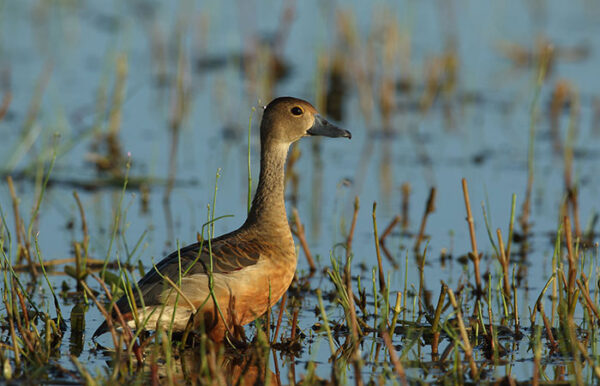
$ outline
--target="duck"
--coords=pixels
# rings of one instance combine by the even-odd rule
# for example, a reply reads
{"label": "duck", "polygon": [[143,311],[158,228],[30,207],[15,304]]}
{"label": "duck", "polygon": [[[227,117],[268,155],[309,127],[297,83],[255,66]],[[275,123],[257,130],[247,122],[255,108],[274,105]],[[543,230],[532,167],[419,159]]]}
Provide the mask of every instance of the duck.
{"label": "duck", "polygon": [[[133,291],[133,296],[122,296],[114,305],[109,317],[116,320],[115,307],[119,310],[129,327],[135,329],[154,330],[172,328],[174,332],[183,332],[190,322],[194,328],[202,327],[212,341],[221,342],[227,337],[233,337],[237,329],[253,321],[262,315],[280,299],[290,286],[295,275],[297,263],[296,249],[288,221],[284,197],[286,159],[291,144],[306,136],[320,136],[351,139],[351,133],[331,123],[319,114],[312,104],[304,100],[292,97],[279,97],[270,102],[264,109],[260,127],[260,170],[259,179],[252,203],[245,222],[236,230],[213,239],[198,242],[176,250],[151,268],[139,281]],[[106,319],[93,334],[93,339],[110,330]]]}

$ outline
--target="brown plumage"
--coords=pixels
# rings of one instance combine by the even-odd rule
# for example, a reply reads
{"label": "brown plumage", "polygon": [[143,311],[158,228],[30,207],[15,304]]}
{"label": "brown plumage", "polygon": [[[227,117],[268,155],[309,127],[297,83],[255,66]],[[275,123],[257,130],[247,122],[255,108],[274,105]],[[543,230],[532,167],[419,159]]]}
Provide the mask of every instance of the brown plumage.
{"label": "brown plumage", "polygon": [[[269,307],[277,302],[290,285],[296,269],[296,257],[294,243],[287,219],[284,198],[284,171],[287,154],[290,144],[307,135],[322,135],[332,137],[351,137],[350,133],[331,124],[321,117],[309,102],[290,97],[282,97],[274,100],[265,108],[260,128],[261,146],[260,176],[255,196],[247,219],[239,229],[204,243],[201,251],[198,243],[190,245],[172,253],[149,271],[138,283],[139,291],[133,290],[139,323],[145,324],[145,329],[153,330],[161,326],[166,329],[172,322],[175,331],[184,330],[192,316],[195,327],[203,323],[210,337],[219,342],[228,332],[233,334],[233,327],[245,325],[263,314]],[[132,328],[136,327],[129,301],[125,296],[115,303]],[[214,292],[221,314],[217,310],[209,291],[209,274],[211,267],[211,251]],[[106,321],[93,333],[95,337],[109,330]],[[177,291],[164,277],[168,277],[172,283],[179,283],[181,265],[181,283]]]}

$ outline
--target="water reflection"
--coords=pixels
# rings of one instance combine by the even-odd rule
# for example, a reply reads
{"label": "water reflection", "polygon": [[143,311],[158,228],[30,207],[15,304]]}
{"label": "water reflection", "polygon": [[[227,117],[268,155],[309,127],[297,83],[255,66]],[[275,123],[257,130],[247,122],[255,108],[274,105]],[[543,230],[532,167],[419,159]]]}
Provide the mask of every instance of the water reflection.
{"label": "water reflection", "polygon": [[[241,385],[281,385],[280,375],[271,370],[268,361],[278,362],[273,358],[275,352],[269,352],[268,348],[261,349],[258,345],[249,346],[245,348],[233,348],[215,344],[205,337],[196,347],[176,348],[169,349],[170,345],[160,344],[155,344],[153,337],[145,350],[142,371],[139,375],[144,379],[157,384],[170,383],[203,384]],[[133,360],[122,352],[116,354],[115,359],[108,362],[110,367],[118,367],[114,361],[118,361],[124,371],[132,366]],[[173,347],[180,343],[174,340]],[[169,350],[166,356],[164,350]],[[107,350],[106,355],[112,355]]]}

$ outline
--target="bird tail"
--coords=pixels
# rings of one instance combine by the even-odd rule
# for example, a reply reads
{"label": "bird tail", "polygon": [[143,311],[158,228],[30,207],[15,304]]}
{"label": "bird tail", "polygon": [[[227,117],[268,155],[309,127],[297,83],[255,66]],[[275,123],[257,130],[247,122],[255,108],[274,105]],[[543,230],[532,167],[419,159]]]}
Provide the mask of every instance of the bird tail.
{"label": "bird tail", "polygon": [[107,332],[108,332],[108,325],[106,321],[105,321],[97,328],[92,337],[92,339],[96,339],[99,336]]}

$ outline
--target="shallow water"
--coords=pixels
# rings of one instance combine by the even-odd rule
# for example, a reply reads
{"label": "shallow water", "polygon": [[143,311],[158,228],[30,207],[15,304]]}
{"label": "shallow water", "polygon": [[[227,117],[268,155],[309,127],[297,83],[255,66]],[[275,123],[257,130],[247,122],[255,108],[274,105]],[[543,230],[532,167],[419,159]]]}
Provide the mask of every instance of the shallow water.
{"label": "shallow water", "polygon": [[[142,242],[129,261],[142,261],[145,270],[179,245],[193,243],[214,198],[216,174],[220,173],[214,216],[234,215],[216,222],[216,235],[238,227],[245,218],[247,199],[247,129],[252,107],[251,163],[254,186],[258,175],[258,127],[261,106],[277,95],[293,95],[317,102],[326,88],[321,63],[340,55],[349,72],[340,125],[352,132],[352,141],[306,138],[297,145],[302,155],[293,167],[298,179],[297,191],[288,185],[288,211],[295,205],[307,230],[308,243],[321,268],[330,266],[329,257],[334,245],[345,241],[355,195],[361,203],[354,243],[354,273],[364,263],[363,280],[368,280],[376,264],[371,207],[376,200],[379,232],[401,211],[401,185],[406,181],[412,186],[407,234],[396,228],[385,244],[401,268],[395,270],[384,260],[392,292],[418,286],[418,271],[411,251],[431,185],[437,188],[436,210],[427,221],[426,285],[436,300],[441,279],[453,287],[473,276],[455,259],[471,250],[460,181],[467,178],[480,250],[485,254],[481,270],[496,275],[500,270],[486,232],[480,203],[485,202],[491,228],[507,232],[512,194],[516,193],[518,213],[524,200],[527,178],[528,139],[537,65],[515,66],[500,49],[511,43],[530,51],[542,37],[553,44],[556,55],[540,93],[536,126],[531,238],[519,303],[524,318],[552,272],[551,261],[561,202],[565,197],[563,152],[553,150],[549,100],[558,81],[566,80],[579,95],[580,105],[574,147],[573,177],[577,183],[582,227],[597,210],[600,132],[598,57],[600,50],[600,7],[591,1],[503,2],[489,6],[473,1],[433,2],[346,2],[342,10],[316,1],[291,2],[292,21],[282,22],[282,7],[271,2],[142,3],[102,2],[42,2],[24,1],[3,3],[0,13],[3,26],[0,73],[3,94],[10,90],[12,99],[7,113],[0,122],[2,175],[15,175],[22,214],[28,217],[36,196],[34,183],[39,161],[48,162],[56,148],[56,161],[35,228],[44,260],[72,257],[72,240],[81,238],[79,213],[71,191],[78,191],[87,215],[90,237],[90,256],[103,260],[108,255],[123,260],[142,237]],[[130,183],[123,200],[123,233],[108,250],[123,184],[96,187],[110,179],[89,162],[94,133],[108,129],[119,57],[128,63],[118,135],[123,155],[131,155]],[[253,69],[243,71],[242,53],[256,54],[256,42],[280,28],[289,28],[280,55],[289,67],[289,75],[269,88],[264,46]],[[167,206],[162,203],[169,171],[170,127],[174,110],[178,69],[182,67],[189,111],[182,124],[178,145],[176,181]],[[452,89],[440,92],[426,112],[419,108],[425,100],[428,71],[445,51],[457,58],[456,81]],[[106,366],[105,357],[96,354],[89,338],[103,318],[93,305],[86,314],[83,350],[77,353],[77,339],[61,346],[62,366],[74,369],[66,354],[73,353],[92,370]],[[395,91],[395,110],[386,126],[381,113],[379,95],[385,77],[412,81],[412,92]],[[317,360],[317,375],[330,377],[329,346],[321,333],[302,352],[298,364]],[[511,353],[512,375],[521,381],[531,378],[533,355],[523,341]],[[315,297],[308,293],[300,315],[300,329],[313,335]],[[341,42],[343,20],[354,22],[358,48],[349,48]],[[10,195],[4,179],[0,187],[0,204],[13,230]],[[76,282],[58,269],[50,277],[57,291],[65,281],[72,290]],[[571,110],[563,109],[559,117],[559,135],[564,145]],[[393,41],[394,27],[398,37],[389,67],[384,59],[385,41]],[[43,307],[52,310],[45,283],[39,282],[37,297]],[[310,283],[326,292],[334,288],[326,276],[318,275]],[[328,301],[330,319],[343,319],[341,308]],[[38,110],[29,121],[37,87],[43,89]],[[592,276],[597,277],[596,250],[590,250]],[[366,90],[355,73],[367,70]],[[299,273],[309,269],[300,250]],[[444,264],[439,261],[443,251],[455,257]],[[63,314],[72,307],[72,300],[64,300]],[[399,333],[393,343],[404,344],[406,339]],[[107,105],[101,106],[99,95],[105,95]],[[419,376],[420,370],[412,369],[408,376]],[[101,344],[110,345],[110,338],[100,338]],[[416,355],[428,361],[427,351]]]}

